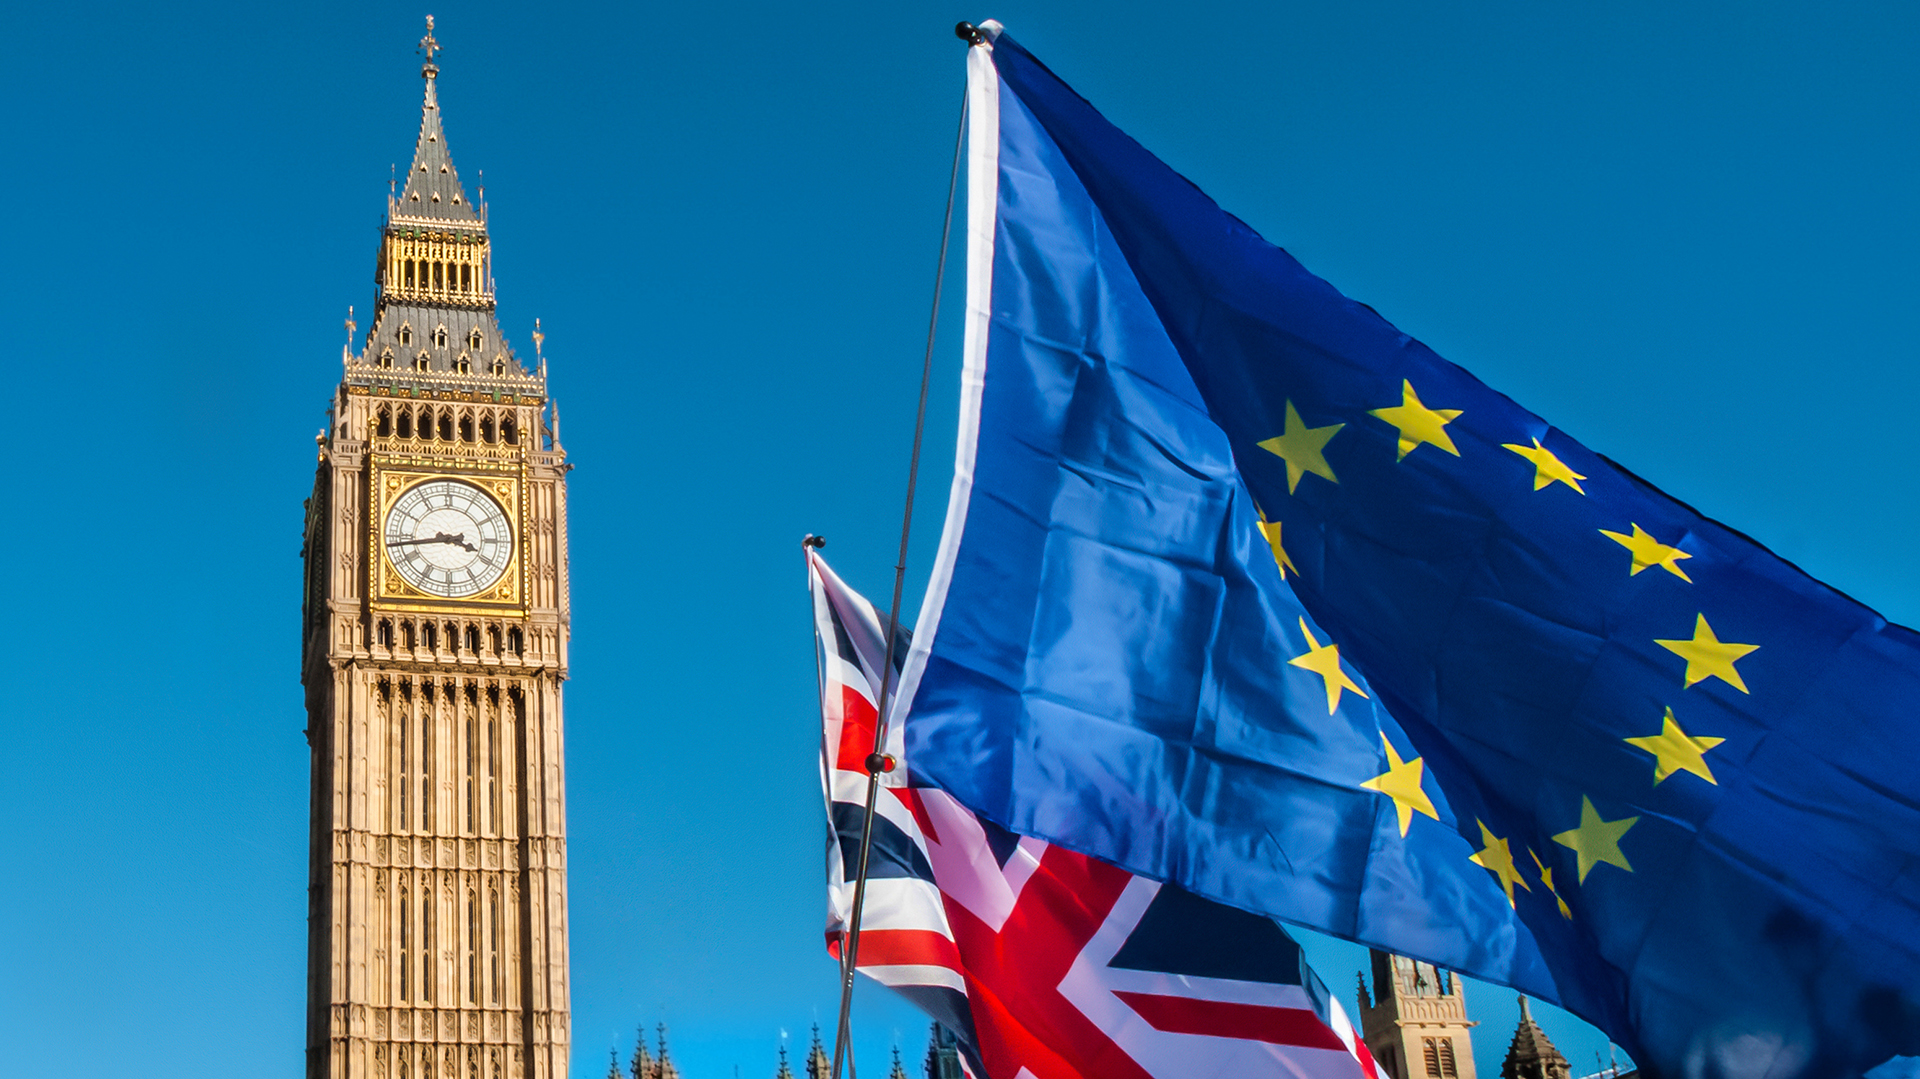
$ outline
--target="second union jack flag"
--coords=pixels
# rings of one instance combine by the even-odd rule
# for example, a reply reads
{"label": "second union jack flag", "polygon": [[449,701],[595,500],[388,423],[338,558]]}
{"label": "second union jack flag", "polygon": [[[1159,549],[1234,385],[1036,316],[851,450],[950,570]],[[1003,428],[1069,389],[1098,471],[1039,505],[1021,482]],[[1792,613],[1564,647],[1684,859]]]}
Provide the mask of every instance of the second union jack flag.
{"label": "second union jack flag", "polygon": [[[1384,1079],[1347,1017],[1306,963],[1296,942],[1278,924],[1039,840],[1012,834],[971,812],[940,790],[919,786],[901,754],[902,732],[896,721],[885,742],[899,764],[883,777],[874,822],[857,969],[910,998],[956,1036],[973,1071],[990,1079],[1259,1079],[1269,1076]],[[822,775],[830,821],[828,948],[839,958],[850,918],[871,753],[886,651],[885,620],[808,549],[823,695]],[[896,665],[905,656],[904,633],[893,651]]]}

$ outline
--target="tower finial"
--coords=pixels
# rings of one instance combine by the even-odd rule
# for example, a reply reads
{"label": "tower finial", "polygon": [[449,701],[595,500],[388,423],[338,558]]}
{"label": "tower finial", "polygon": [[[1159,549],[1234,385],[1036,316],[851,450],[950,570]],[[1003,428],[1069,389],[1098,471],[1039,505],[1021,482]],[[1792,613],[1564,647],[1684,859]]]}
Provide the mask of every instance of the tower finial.
{"label": "tower finial", "polygon": [[422,69],[423,78],[430,80],[437,76],[438,69],[434,61],[434,55],[441,47],[433,35],[434,18],[430,13],[426,18],[426,34],[419,43],[419,49],[425,57],[425,63]]}

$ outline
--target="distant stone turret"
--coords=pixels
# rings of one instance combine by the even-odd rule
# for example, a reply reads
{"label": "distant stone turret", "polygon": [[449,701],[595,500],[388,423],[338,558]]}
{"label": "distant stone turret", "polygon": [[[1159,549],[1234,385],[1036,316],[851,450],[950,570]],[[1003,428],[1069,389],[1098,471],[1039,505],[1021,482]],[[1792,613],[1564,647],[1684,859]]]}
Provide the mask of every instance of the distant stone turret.
{"label": "distant stone turret", "polygon": [[1531,1015],[1529,999],[1523,995],[1519,997],[1521,1017],[1501,1070],[1501,1079],[1569,1079],[1570,1070],[1568,1061],[1552,1043]]}
{"label": "distant stone turret", "polygon": [[936,1021],[930,1025],[928,1048],[924,1063],[925,1079],[963,1079],[966,1073],[962,1070],[957,1039]]}
{"label": "distant stone turret", "polygon": [[1426,962],[1372,950],[1373,993],[1369,995],[1364,975],[1360,978],[1359,1001],[1362,1037],[1375,1059],[1392,1079],[1477,1079],[1469,1031],[1478,1024],[1467,1019],[1462,985],[1457,977]]}

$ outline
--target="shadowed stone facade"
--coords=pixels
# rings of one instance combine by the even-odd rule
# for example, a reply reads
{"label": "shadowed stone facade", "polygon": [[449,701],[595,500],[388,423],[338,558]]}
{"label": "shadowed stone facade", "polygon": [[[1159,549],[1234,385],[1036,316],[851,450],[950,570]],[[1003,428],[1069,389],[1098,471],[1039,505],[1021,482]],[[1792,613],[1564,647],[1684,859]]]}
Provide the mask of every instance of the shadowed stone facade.
{"label": "shadowed stone facade", "polygon": [[1457,976],[1426,963],[1375,950],[1371,951],[1373,990],[1370,998],[1365,977],[1360,977],[1359,1004],[1362,1037],[1376,1061],[1395,1079],[1476,1079],[1470,1031],[1477,1023],[1467,1019],[1462,982]]}

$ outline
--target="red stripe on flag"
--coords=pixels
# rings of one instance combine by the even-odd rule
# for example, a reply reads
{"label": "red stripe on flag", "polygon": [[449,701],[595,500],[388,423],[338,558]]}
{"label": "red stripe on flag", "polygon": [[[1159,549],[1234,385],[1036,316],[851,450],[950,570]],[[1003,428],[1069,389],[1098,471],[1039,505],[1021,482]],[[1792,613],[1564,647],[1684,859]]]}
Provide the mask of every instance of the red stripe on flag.
{"label": "red stripe on flag", "polygon": [[839,770],[866,773],[866,757],[872,752],[877,713],[873,704],[854,687],[842,684],[841,689],[843,723],[834,766]]}
{"label": "red stripe on flag", "polygon": [[1348,1051],[1347,1047],[1313,1010],[1217,1001],[1121,991],[1115,994],[1153,1028],[1164,1032],[1251,1040],[1274,1044]]}
{"label": "red stripe on flag", "polygon": [[894,795],[909,811],[927,841],[938,845],[942,840],[930,816],[925,808],[923,800],[914,788],[885,788],[886,791]]}
{"label": "red stripe on flag", "polygon": [[859,949],[859,966],[927,965],[949,968],[957,971],[962,969],[959,951],[953,941],[940,933],[928,930],[863,929],[860,934]]}

